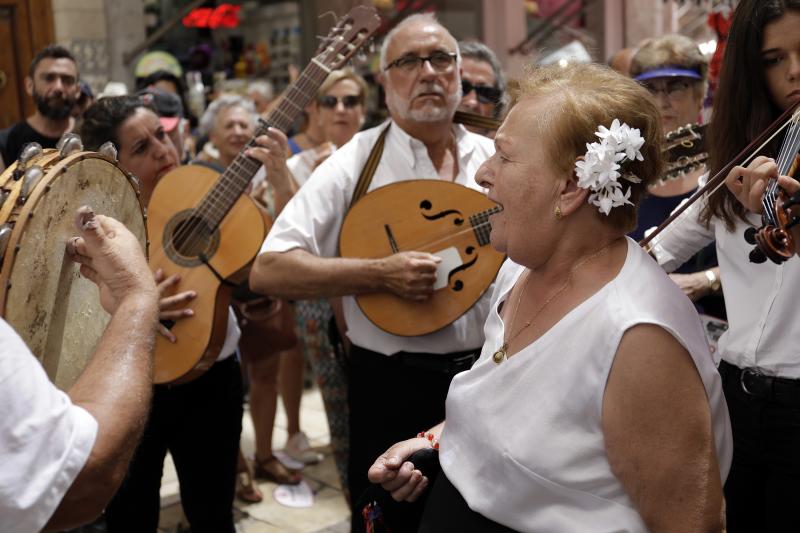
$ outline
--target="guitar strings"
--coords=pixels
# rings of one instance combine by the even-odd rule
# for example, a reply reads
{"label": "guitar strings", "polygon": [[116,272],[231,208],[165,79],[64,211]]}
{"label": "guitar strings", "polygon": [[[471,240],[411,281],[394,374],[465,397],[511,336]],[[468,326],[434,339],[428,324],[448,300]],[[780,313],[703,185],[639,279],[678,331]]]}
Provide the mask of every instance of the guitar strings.
{"label": "guitar strings", "polygon": [[[207,244],[209,235],[202,231],[198,231],[202,226],[206,226],[208,215],[224,215],[224,209],[220,209],[220,200],[231,200],[231,191],[237,199],[243,190],[239,191],[242,184],[241,174],[237,174],[242,168],[249,173],[248,183],[261,166],[260,162],[253,172],[242,165],[240,158],[250,164],[253,160],[244,155],[244,151],[253,146],[255,138],[266,133],[265,123],[259,122],[254,135],[226,170],[215,186],[207,193],[197,208],[193,209],[187,222],[182,225],[170,238],[168,244],[177,250],[176,242],[182,243],[181,249],[190,252],[201,244]],[[291,91],[284,97],[288,102],[293,92],[300,92],[302,96],[307,97],[309,88],[322,82],[328,74],[323,68],[312,69],[308,76],[304,70],[294,86],[298,91]],[[208,225],[212,233],[218,225],[219,221]],[[289,118],[280,108],[280,103],[276,110],[287,119]],[[230,179],[224,180],[226,173]],[[248,184],[243,184],[245,189]],[[224,216],[219,216],[220,221]],[[280,124],[276,119],[275,123]]]}
{"label": "guitar strings", "polygon": [[[201,201],[198,207],[191,211],[189,222],[183,224],[171,238],[169,243],[175,249],[175,242],[184,239],[183,250],[191,250],[209,237],[199,230],[204,224],[208,214],[216,214],[219,210],[218,206],[220,198],[229,197],[231,191],[235,191],[239,188],[233,179],[220,179]],[[320,73],[312,70],[310,75],[304,70],[295,86],[299,89],[301,96],[307,96],[309,87],[320,81],[316,79]],[[254,144],[255,137],[265,132],[264,123],[258,122],[256,133],[234,160],[231,166],[241,168],[240,157],[249,162],[249,158],[243,156],[243,152]],[[274,111],[287,118],[286,114],[281,111],[279,105]],[[227,173],[229,178],[232,173],[234,178],[238,176],[233,172],[229,172],[227,168],[223,175]],[[285,101],[289,102],[291,94],[287,94]],[[208,229],[215,230],[215,223]],[[326,77],[328,73],[319,68]],[[241,192],[237,192],[237,199]],[[253,173],[257,172],[258,166]]]}

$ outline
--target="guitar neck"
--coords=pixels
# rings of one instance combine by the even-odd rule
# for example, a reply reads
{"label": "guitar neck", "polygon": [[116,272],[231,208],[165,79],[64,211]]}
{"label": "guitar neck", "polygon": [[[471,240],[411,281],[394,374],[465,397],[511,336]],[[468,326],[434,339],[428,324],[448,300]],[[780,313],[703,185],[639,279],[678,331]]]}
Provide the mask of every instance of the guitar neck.
{"label": "guitar neck", "polygon": [[295,119],[299,116],[306,106],[316,95],[318,89],[328,75],[329,70],[312,60],[282,97],[279,103],[269,114],[266,120],[259,119],[254,135],[232,162],[220,176],[217,182],[207,194],[197,208],[212,228],[217,228],[234,204],[245,191],[253,177],[261,166],[260,162],[245,155],[245,151],[255,145],[255,139],[266,133],[270,126],[285,132],[289,131]]}

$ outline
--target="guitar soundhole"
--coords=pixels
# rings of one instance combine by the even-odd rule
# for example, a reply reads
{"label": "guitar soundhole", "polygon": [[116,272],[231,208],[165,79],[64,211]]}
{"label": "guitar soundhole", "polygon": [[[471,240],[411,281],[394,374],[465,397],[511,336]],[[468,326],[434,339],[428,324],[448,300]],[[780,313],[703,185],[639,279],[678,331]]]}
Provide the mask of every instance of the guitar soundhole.
{"label": "guitar soundhole", "polygon": [[211,228],[204,218],[195,216],[190,209],[176,214],[165,227],[163,237],[165,250],[172,261],[182,266],[197,266],[213,256],[219,245],[219,232]]}

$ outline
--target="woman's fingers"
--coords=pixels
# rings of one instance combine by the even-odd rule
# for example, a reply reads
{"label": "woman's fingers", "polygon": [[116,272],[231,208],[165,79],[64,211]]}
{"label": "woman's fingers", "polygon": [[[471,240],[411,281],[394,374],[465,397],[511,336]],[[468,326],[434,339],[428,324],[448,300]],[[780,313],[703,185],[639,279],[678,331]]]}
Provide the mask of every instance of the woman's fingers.
{"label": "woman's fingers", "polygon": [[160,298],[159,303],[159,310],[171,309],[188,303],[196,298],[197,294],[195,291],[185,291],[174,295]]}
{"label": "woman's fingers", "polygon": [[176,341],[176,337],[172,334],[170,330],[163,325],[164,324],[159,323],[157,327],[159,334],[160,334],[168,340],[173,343],[177,342]]}

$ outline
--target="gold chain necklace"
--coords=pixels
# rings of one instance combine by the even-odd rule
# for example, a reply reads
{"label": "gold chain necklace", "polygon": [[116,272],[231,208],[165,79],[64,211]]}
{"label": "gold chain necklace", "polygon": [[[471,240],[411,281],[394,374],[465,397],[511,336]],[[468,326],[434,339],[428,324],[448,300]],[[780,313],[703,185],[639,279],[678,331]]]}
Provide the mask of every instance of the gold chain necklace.
{"label": "gold chain necklace", "polygon": [[[606,253],[617,240],[614,240],[597,251],[576,263],[571,267],[566,280],[563,285],[544,302],[544,303],[528,321],[512,336],[504,341],[503,345],[492,355],[493,362],[498,365],[508,358],[507,353],[509,345],[512,342],[524,331],[533,324],[535,320],[553,300],[563,293],[568,288],[572,281],[574,275],[578,268],[592,260]],[[528,272],[523,288],[517,300],[517,304],[508,330],[509,333],[513,332],[521,302],[527,289],[530,277],[530,273]]]}

